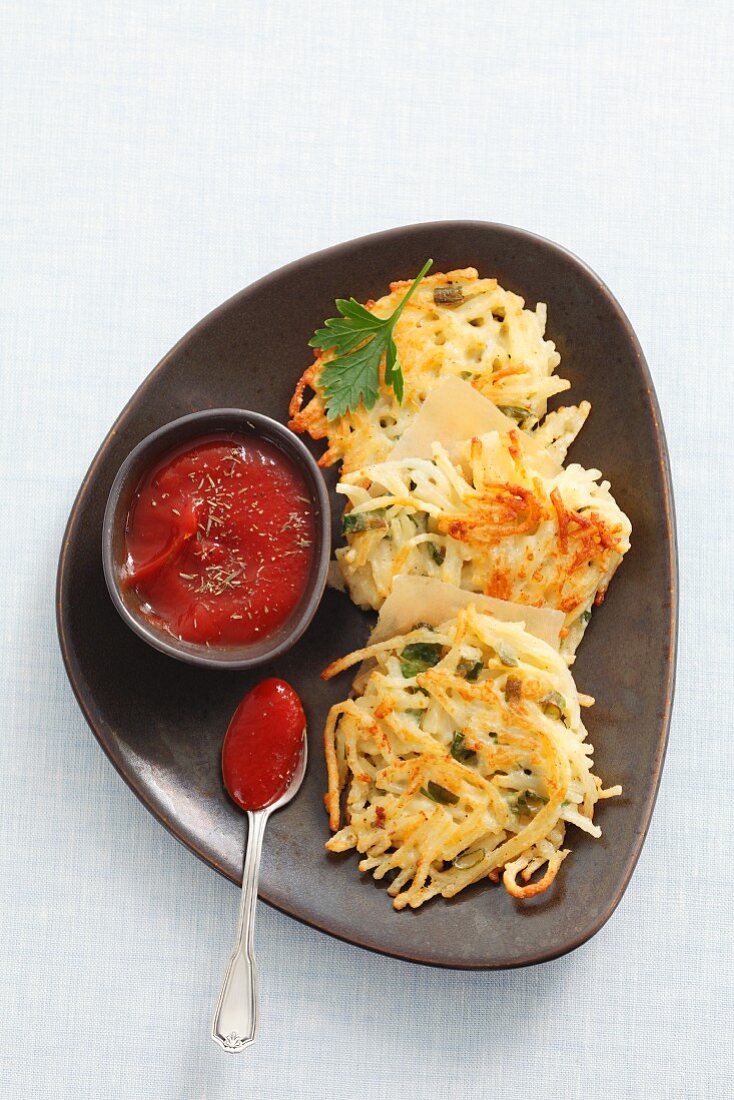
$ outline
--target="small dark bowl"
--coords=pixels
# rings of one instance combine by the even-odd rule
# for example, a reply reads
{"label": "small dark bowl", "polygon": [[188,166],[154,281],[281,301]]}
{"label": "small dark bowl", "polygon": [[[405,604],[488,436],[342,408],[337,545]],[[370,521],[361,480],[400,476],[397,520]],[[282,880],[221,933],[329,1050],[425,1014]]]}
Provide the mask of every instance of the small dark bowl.
{"label": "small dark bowl", "polygon": [[[281,655],[298,641],[311,622],[324,592],[330,554],[330,506],[327,490],[316,462],[302,442],[287,428],[267,416],[251,411],[225,408],[197,412],[173,421],[144,438],[130,453],[118,471],[109,494],[103,521],[102,550],[104,575],[112,601],[125,622],[145,641],[167,655],[190,663],[212,668],[248,669]],[[256,435],[273,444],[298,466],[305,478],[313,504],[316,530],[316,543],[309,577],[301,599],[291,614],[272,635],[247,645],[214,647],[180,640],[157,628],[143,615],[135,591],[120,588],[120,575],[123,561],[125,524],[134,493],[142,478],[160,459],[186,443],[219,432],[236,432]]]}

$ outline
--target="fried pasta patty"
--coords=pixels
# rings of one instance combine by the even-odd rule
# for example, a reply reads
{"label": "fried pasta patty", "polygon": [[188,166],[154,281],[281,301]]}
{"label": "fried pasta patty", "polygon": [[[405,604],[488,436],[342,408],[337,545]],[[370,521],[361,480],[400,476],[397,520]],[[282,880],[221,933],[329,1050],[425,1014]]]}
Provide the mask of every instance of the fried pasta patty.
{"label": "fried pasta patty", "polygon": [[530,605],[558,609],[566,615],[562,651],[572,659],[596,604],[601,602],[613,574],[629,547],[630,525],[598,471],[572,464],[549,476],[534,467],[534,455],[520,448],[517,429],[504,433],[493,431],[465,443],[453,460],[441,444],[432,444],[433,458],[404,458],[370,466],[343,477],[336,489],[350,502],[342,523],[347,545],[335,553],[352,601],[363,607],[378,610],[392,589],[396,575],[432,576],[467,590]]}
{"label": "fried pasta patty", "polygon": [[[545,340],[546,308],[541,302],[534,311],[526,308],[523,298],[500,287],[496,279],[480,279],[474,267],[425,277],[407,304],[395,328],[394,336],[404,377],[405,392],[402,404],[398,403],[391,388],[385,386],[381,368],[380,396],[371,410],[360,407],[333,420],[328,420],[319,379],[323,365],[332,358],[331,353],[319,354],[300,379],[290,404],[290,428],[327,441],[329,446],[320,461],[325,467],[341,461],[345,472],[385,459],[435,385],[446,377],[460,377],[512,416],[524,430],[531,430],[545,414],[549,397],[569,388],[569,383],[553,373],[561,360],[552,341]],[[389,317],[401,302],[410,282],[392,282],[389,294],[365,306],[378,317]],[[314,392],[309,400],[305,394],[308,389]]]}
{"label": "fried pasta patty", "polygon": [[324,734],[328,779],[326,805],[333,834],[325,847],[338,853],[355,848],[363,855],[358,868],[388,882],[395,909],[416,908],[437,894],[449,898],[480,879],[500,880],[512,895],[523,899],[547,890],[569,850],[564,845],[567,825],[571,824],[598,838],[601,830],[592,822],[597,801],[622,792],[619,786],[605,790],[592,769],[592,751],[581,718],[580,699],[565,661],[552,646],[529,633],[521,623],[499,621],[470,605],[436,627],[420,624],[405,633],[377,642],[334,663],[324,673],[326,679],[360,662],[366,662],[355,683],[355,696],[331,708]]}

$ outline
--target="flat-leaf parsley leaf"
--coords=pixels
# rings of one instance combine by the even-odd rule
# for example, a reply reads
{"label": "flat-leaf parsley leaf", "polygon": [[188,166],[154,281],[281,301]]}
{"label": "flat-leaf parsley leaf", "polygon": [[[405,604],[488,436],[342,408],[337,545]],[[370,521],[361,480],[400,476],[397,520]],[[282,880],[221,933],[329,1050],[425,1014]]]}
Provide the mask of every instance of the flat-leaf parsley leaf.
{"label": "flat-leaf parsley leaf", "polygon": [[402,403],[404,389],[403,378],[393,334],[394,327],[408,301],[434,262],[428,260],[391,316],[384,319],[375,316],[353,298],[336,300],[335,304],[341,316],[326,320],[323,327],[317,330],[309,343],[311,347],[334,352],[334,358],[325,363],[320,378],[328,420],[333,420],[356,408],[361,400],[367,410],[373,407],[379,395],[379,370],[381,359],[385,354],[385,384],[393,389],[397,402]]}

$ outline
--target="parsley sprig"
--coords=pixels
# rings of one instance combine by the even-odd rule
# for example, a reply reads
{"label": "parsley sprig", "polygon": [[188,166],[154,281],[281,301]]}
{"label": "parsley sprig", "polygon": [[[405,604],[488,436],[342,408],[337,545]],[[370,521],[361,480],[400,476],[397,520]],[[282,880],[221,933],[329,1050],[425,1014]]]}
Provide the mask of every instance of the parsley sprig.
{"label": "parsley sprig", "polygon": [[434,262],[428,260],[391,316],[384,319],[377,317],[354,299],[337,299],[335,304],[341,316],[325,320],[323,328],[317,329],[308,346],[334,352],[334,357],[324,365],[320,378],[328,420],[333,420],[356,408],[361,400],[367,410],[373,407],[379,395],[379,370],[381,359],[385,354],[385,385],[391,386],[398,402],[402,403],[404,389],[402,372],[398,359],[393,330],[405,306]]}

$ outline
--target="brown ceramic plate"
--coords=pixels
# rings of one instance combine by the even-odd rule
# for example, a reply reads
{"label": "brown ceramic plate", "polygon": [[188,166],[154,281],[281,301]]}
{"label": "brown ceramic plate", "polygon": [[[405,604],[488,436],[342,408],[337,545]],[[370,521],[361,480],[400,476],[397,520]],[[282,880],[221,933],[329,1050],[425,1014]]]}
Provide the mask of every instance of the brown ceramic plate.
{"label": "brown ceramic plate", "polygon": [[[86,719],[113,764],[150,811],[193,852],[234,881],[240,881],[246,820],[224,793],[218,762],[223,735],[239,697],[259,678],[275,674],[291,681],[303,698],[309,721],[311,761],[303,789],[294,802],[270,821],[259,889],[266,902],[326,932],[368,948],[410,960],[456,968],[504,968],[548,960],[575,948],[595,933],[615,910],[635,865],[650,821],[664,755],[674,683],[677,605],[674,518],[666,445],[650,376],[634,332],[612,294],[584,264],[555,244],[513,228],[478,222],[444,222],[406,227],[348,242],[290,264],[236,295],[195,326],[159,364],[128,403],[103,443],[80,489],[65,533],[58,574],[58,630],[68,675]],[[483,883],[450,900],[436,899],[417,912],[394,912],[384,889],[358,873],[355,855],[329,856],[322,846],[328,834],[322,798],[326,783],[320,742],[325,712],[349,687],[345,676],[325,685],[318,676],[326,664],[365,641],[370,621],[342,595],[329,589],[311,626],[295,648],[271,664],[247,673],[206,670],[185,665],[151,649],[122,622],[108,595],[102,572],[101,529],[107,495],[120,463],[143,437],[167,421],[202,408],[243,406],[284,421],[295,382],[310,358],[307,342],[338,296],[377,297],[396,278],[412,278],[429,256],[437,271],[473,265],[528,300],[548,303],[548,331],[562,355],[562,375],[572,381],[572,398],[592,401],[593,413],[572,453],[573,460],[602,469],[633,525],[633,544],[601,610],[593,617],[574,669],[578,687],[598,699],[587,720],[598,772],[609,783],[622,782],[625,795],[599,807],[600,842],[569,828],[571,854],[549,892],[530,902],[517,903],[502,889]]]}

